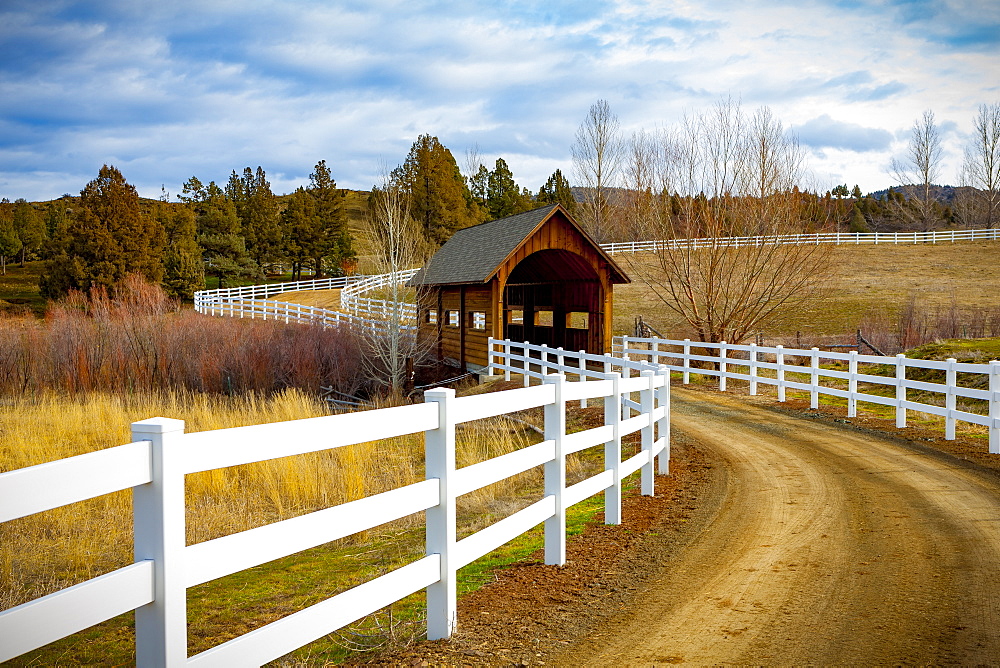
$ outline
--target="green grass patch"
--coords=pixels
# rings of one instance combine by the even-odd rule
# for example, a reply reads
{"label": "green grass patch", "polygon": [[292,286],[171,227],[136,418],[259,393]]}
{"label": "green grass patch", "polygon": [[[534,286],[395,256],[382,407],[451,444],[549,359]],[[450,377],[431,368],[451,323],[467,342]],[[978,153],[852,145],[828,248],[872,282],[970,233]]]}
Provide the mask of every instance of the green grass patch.
{"label": "green grass patch", "polygon": [[43,315],[48,301],[39,293],[39,279],[44,269],[44,261],[27,262],[24,268],[15,263],[7,265],[7,273],[0,276],[0,312],[18,313],[28,310],[38,316]]}
{"label": "green grass patch", "polygon": [[[370,534],[371,539],[345,545],[334,543],[307,550],[188,589],[187,601],[189,655],[194,655],[423,557],[424,531],[421,527]],[[425,637],[426,602],[424,592],[418,592],[369,617],[294,651],[282,660],[336,663],[364,651],[402,644]],[[11,660],[10,666],[60,665],[134,665],[134,613],[124,614]],[[545,545],[541,525],[459,570],[457,588],[462,597],[495,580],[494,571],[527,558]],[[578,535],[604,508],[603,495],[596,495],[567,509],[567,534]],[[635,486],[636,473],[627,482],[627,487]]]}

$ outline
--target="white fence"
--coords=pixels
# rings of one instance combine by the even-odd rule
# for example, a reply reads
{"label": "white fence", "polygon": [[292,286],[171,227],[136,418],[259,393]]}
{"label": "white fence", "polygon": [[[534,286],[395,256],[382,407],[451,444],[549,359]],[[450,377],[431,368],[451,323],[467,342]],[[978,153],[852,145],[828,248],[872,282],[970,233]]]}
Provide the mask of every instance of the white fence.
{"label": "white fence", "polygon": [[626,242],[602,244],[602,248],[610,254],[654,251],[664,247],[673,249],[757,246],[763,244],[811,245],[830,244],[844,245],[851,244],[892,244],[941,243],[961,241],[1000,241],[1000,229],[982,229],[980,230],[959,230],[915,232],[865,233],[829,233],[736,237],[679,239],[670,240]]}
{"label": "white fence", "polygon": [[[820,351],[817,347],[806,350],[764,346],[698,342],[624,336],[615,338],[614,351],[628,358],[644,358],[657,365],[666,364],[671,370],[682,372],[684,384],[689,383],[691,373],[718,377],[720,391],[726,391],[728,378],[748,381],[751,396],[757,393],[758,383],[776,386],[779,401],[785,401],[787,389],[809,391],[811,408],[818,408],[819,394],[847,399],[848,417],[856,417],[858,401],[894,407],[897,428],[906,427],[908,410],[945,417],[946,440],[954,440],[957,420],[988,427],[990,453],[1000,454],[1000,362],[992,361],[987,364],[960,363],[954,358],[943,361],[911,359],[902,354],[891,357]],[[907,369],[933,370],[944,374],[944,383],[928,382],[907,378]],[[943,406],[908,400],[907,390],[936,393],[943,397]],[[987,410],[985,415],[958,409],[958,398],[983,401]],[[858,365],[887,365],[895,368],[893,377],[864,373]],[[859,390],[859,383],[894,388],[893,396],[883,396]],[[985,385],[988,390],[959,385],[959,373],[971,376],[965,385]],[[847,371],[821,367],[821,360],[847,366]],[[692,366],[692,362],[709,363],[709,368]],[[789,358],[798,358],[808,363],[796,364]],[[774,373],[762,376],[763,370]],[[693,350],[705,351],[697,355]]]}
{"label": "white fence", "polygon": [[[363,297],[364,293],[409,280],[418,270],[413,269],[384,275],[342,277],[283,283],[199,291],[194,296],[195,311],[209,315],[246,318],[279,319],[285,322],[312,323],[328,326],[337,324],[356,325],[367,331],[381,333],[385,330],[387,317],[394,323],[399,309],[404,331],[416,331],[416,305],[411,303],[394,304],[385,300]],[[324,290],[339,289],[342,311],[266,299],[268,296],[293,291]]]}
{"label": "white fence", "polygon": [[[640,470],[642,494],[653,494],[653,461],[664,474],[668,469],[669,374],[665,369],[631,362],[626,367],[641,370],[638,378],[610,372],[588,382],[566,382],[564,375],[547,375],[541,385],[458,398],[452,389],[428,390],[423,404],[223,430],[184,434],[182,421],[159,417],[132,424],[133,443],[70,458],[0,474],[0,522],[124,489],[133,489],[135,564],[0,613],[0,662],[126,612],[135,609],[137,665],[144,666],[251,666],[271,661],[423,588],[427,590],[429,639],[449,637],[456,624],[456,570],[530,529],[544,523],[545,563],[566,563],[566,508],[604,490],[606,523],[620,524],[622,479]],[[186,547],[184,475],[421,432],[425,434],[426,480],[356,501]],[[186,588],[193,586],[422,511],[426,511],[426,557],[192,657],[187,656]],[[456,424],[544,406],[544,442],[456,470],[455,433]],[[544,467],[544,493],[539,500],[491,526],[461,540],[456,539],[456,497],[538,466]],[[604,399],[605,425],[584,431],[566,434],[566,402]],[[566,483],[566,456],[603,443],[604,471],[569,487]],[[622,437],[641,431],[641,451],[622,462]]]}

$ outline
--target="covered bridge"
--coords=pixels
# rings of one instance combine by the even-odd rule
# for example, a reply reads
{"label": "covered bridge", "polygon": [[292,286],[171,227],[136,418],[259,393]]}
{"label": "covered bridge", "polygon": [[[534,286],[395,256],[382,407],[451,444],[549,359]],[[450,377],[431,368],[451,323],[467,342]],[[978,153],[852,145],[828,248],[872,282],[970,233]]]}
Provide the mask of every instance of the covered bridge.
{"label": "covered bridge", "polygon": [[419,336],[434,348],[439,359],[473,369],[487,365],[487,338],[503,338],[602,354],[610,349],[614,284],[631,282],[623,271],[578,224],[561,205],[556,204],[460,230],[453,235],[409,283],[417,288]]}

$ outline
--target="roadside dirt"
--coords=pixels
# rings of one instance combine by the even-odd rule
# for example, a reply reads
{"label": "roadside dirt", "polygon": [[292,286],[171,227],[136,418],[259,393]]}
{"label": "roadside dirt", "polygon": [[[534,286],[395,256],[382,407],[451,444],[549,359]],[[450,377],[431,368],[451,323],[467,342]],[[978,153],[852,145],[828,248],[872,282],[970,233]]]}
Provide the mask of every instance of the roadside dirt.
{"label": "roadside dirt", "polygon": [[538,558],[498,572],[498,581],[459,601],[459,631],[451,641],[425,642],[370,662],[385,665],[658,665],[678,663],[713,664],[1000,664],[1000,578],[1000,474],[978,443],[925,443],[938,437],[910,428],[900,436],[878,433],[879,420],[846,420],[829,412],[806,410],[800,403],[775,409],[765,400],[674,387],[673,408],[674,439],[671,476],[659,479],[656,498],[628,498],[623,526],[594,526],[572,540],[566,568],[543,566]]}

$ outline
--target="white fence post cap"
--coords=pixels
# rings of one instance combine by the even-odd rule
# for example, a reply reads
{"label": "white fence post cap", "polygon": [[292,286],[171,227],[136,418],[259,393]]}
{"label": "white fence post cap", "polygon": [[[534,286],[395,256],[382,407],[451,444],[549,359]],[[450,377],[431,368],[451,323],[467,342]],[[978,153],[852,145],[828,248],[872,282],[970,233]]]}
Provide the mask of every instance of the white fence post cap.
{"label": "white fence post cap", "polygon": [[179,419],[160,417],[147,418],[148,419],[131,423],[131,430],[133,434],[137,433],[160,434],[184,430],[185,422]]}

